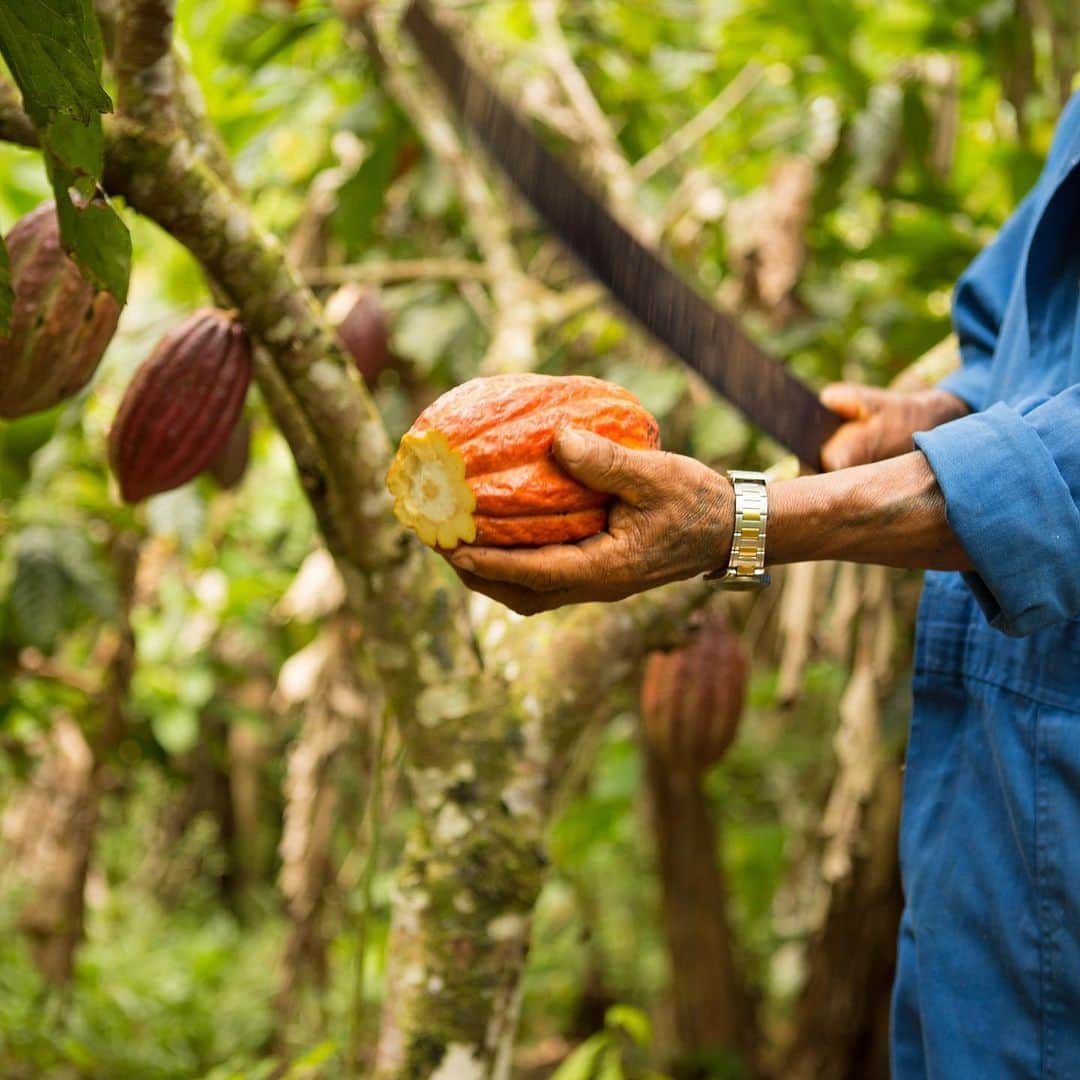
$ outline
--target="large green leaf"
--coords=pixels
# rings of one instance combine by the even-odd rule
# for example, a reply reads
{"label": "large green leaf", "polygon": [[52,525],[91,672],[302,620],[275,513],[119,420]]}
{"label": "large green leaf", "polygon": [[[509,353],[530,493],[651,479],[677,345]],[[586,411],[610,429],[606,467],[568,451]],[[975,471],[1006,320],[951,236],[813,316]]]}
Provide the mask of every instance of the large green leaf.
{"label": "large green leaf", "polygon": [[12,314],[13,295],[10,264],[6,248],[1,235],[0,237],[0,337],[5,336],[10,330],[10,322]]}
{"label": "large green leaf", "polygon": [[90,0],[0,0],[0,50],[22,92],[24,106],[39,132],[56,203],[64,244],[88,280],[100,289],[106,289],[122,302],[126,300],[132,248],[127,230],[99,187],[104,161],[104,137],[99,113],[111,111],[112,104],[97,75],[102,51],[100,32]]}
{"label": "large green leaf", "polygon": [[112,102],[99,81],[98,70],[102,48],[99,30],[90,0],[0,0],[0,49],[22,93],[26,110],[37,127],[44,127],[55,114],[64,114],[86,125],[95,114],[111,111]]}
{"label": "large green leaf", "polygon": [[54,550],[48,530],[37,526],[24,531],[19,537],[14,577],[8,598],[18,641],[49,651],[55,644],[63,628],[65,618],[67,595],[67,578]]}

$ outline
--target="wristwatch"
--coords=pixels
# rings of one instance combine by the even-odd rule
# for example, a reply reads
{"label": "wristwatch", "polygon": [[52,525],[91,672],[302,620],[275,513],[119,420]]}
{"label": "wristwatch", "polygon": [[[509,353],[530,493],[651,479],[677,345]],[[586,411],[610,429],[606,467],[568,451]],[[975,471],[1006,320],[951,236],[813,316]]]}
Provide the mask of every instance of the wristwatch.
{"label": "wristwatch", "polygon": [[725,570],[718,570],[706,575],[707,579],[718,581],[725,589],[746,590],[765,587],[772,580],[765,570],[765,551],[768,516],[767,477],[764,473],[731,469],[726,474],[734,488],[734,530],[728,566]]}

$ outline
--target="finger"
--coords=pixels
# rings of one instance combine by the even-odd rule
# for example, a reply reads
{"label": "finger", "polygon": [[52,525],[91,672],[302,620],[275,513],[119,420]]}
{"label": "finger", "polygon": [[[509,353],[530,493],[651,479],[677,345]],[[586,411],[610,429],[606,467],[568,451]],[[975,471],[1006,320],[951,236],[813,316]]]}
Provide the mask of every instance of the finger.
{"label": "finger", "polygon": [[827,472],[854,466],[872,460],[873,433],[868,422],[851,422],[843,427],[824,444],[821,451],[822,465]]}
{"label": "finger", "polygon": [[504,582],[540,592],[588,587],[597,583],[599,576],[594,554],[597,549],[595,545],[585,549],[573,544],[547,546],[533,549],[471,547],[456,553],[451,560],[456,569],[475,574],[485,579]]}
{"label": "finger", "polygon": [[612,494],[633,505],[638,505],[644,500],[656,494],[659,487],[655,465],[655,452],[629,449],[607,438],[580,429],[566,428],[556,433],[553,449],[556,459],[571,476],[592,490]]}
{"label": "finger", "polygon": [[461,571],[457,571],[459,579],[470,589],[482,594],[524,616],[531,616],[551,611],[568,605],[615,599],[619,597],[568,590],[561,590],[543,593],[499,582],[495,582]]}
{"label": "finger", "polygon": [[866,419],[880,406],[883,392],[876,388],[847,383],[835,383],[827,386],[821,391],[820,399],[827,408],[850,420]]}
{"label": "finger", "polygon": [[470,573],[455,568],[457,575],[466,587],[499,603],[522,615],[532,615],[548,609],[548,606],[556,606],[557,602],[554,594],[545,594],[498,582],[491,581]]}

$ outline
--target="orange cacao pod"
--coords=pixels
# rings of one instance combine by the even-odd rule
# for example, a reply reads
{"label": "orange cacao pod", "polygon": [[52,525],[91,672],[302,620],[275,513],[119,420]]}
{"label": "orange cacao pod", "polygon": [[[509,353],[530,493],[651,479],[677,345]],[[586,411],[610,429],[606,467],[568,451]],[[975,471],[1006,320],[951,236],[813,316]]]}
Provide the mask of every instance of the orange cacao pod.
{"label": "orange cacao pod", "polygon": [[47,409],[76,394],[93,375],[116,328],[121,306],[108,292],[98,291],[84,279],[73,260],[63,251],[54,204],[49,201],[18,221],[6,238],[15,298],[9,337],[0,337],[0,416],[9,419]]}
{"label": "orange cacao pod", "polygon": [[721,612],[714,611],[703,617],[699,629],[689,644],[675,651],[651,653],[646,662],[640,698],[644,735],[651,750],[674,771],[699,773],[721,758],[735,737],[745,698],[748,671],[745,653],[740,640]]}
{"label": "orange cacao pod", "polygon": [[226,443],[241,414],[252,371],[251,346],[242,325],[229,313],[214,309],[199,310],[166,334],[129,384],[109,435],[109,458],[125,501],[132,502],[178,487],[205,470]]}
{"label": "orange cacao pod", "polygon": [[385,312],[375,293],[351,282],[339,288],[328,300],[326,306],[327,318],[334,327],[343,346],[352,358],[357,369],[368,385],[373,385],[380,374],[394,362],[389,343],[389,328]]}
{"label": "orange cacao pod", "polygon": [[249,462],[252,426],[248,417],[242,414],[230,433],[225,443],[210,463],[206,470],[222,489],[231,489],[239,485],[246,473]]}
{"label": "orange cacao pod", "polygon": [[449,549],[463,542],[499,546],[533,546],[578,540],[604,530],[610,496],[584,488],[557,465],[550,451],[555,433],[564,426],[590,430],[634,449],[655,449],[659,443],[658,424],[632,393],[612,384],[592,377],[512,374],[473,379],[443,395],[423,412],[403,438],[387,477],[397,517],[427,544]]}

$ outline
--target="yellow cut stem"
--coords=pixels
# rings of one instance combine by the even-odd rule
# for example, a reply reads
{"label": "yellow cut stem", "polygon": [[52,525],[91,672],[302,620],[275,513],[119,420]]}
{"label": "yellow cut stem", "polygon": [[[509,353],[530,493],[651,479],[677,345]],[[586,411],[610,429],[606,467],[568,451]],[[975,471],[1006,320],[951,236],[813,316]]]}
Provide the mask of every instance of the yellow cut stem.
{"label": "yellow cut stem", "polygon": [[465,478],[465,464],[463,456],[451,447],[445,435],[436,430],[407,433],[403,438],[387,475],[387,485],[394,498],[394,513],[403,526],[414,531],[426,545],[446,549],[456,548],[460,542],[473,543],[476,537],[476,525],[473,515],[476,504],[475,496]]}

